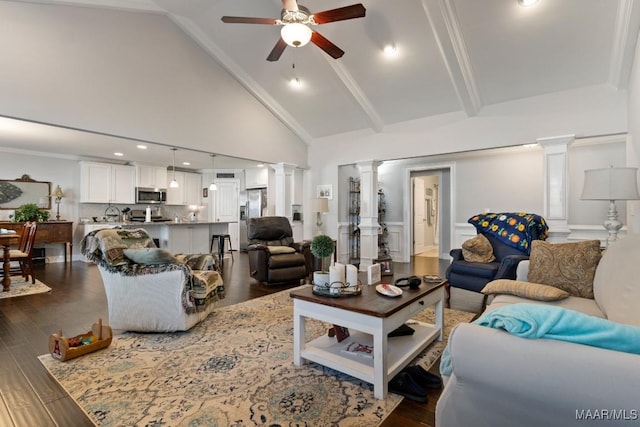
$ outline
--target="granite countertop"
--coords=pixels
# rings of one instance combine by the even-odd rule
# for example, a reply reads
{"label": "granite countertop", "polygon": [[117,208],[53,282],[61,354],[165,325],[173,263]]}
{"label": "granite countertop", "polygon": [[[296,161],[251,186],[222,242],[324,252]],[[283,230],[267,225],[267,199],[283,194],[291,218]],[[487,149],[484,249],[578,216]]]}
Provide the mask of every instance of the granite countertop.
{"label": "granite countertop", "polygon": [[189,221],[173,222],[175,221],[153,222],[148,223],[144,222],[100,222],[80,223],[80,225],[88,225],[119,226],[145,227],[148,226],[161,226],[165,225],[170,226],[193,225],[225,224],[230,222],[222,222],[206,221],[196,221],[195,222]]}

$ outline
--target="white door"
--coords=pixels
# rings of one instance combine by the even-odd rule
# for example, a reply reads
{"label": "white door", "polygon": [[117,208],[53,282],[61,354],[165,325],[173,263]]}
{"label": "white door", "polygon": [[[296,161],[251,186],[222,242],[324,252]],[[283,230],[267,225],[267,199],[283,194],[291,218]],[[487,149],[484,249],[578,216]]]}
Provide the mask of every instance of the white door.
{"label": "white door", "polygon": [[217,187],[217,191],[215,191],[215,209],[214,222],[235,222],[239,220],[239,180],[221,181],[216,181]]}
{"label": "white door", "polygon": [[414,241],[413,250],[413,254],[419,253],[425,251],[425,225],[426,221],[425,210],[425,192],[424,181],[420,178],[413,178],[413,236]]}

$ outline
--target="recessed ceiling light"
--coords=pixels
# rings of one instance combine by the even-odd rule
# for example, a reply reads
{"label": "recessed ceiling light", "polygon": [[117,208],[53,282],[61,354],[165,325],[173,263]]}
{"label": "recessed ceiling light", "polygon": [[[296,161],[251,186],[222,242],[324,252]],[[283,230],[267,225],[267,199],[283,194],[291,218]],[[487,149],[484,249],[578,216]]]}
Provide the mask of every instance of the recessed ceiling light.
{"label": "recessed ceiling light", "polygon": [[113,154],[116,156],[120,157],[124,156],[124,154],[120,152],[114,152]]}
{"label": "recessed ceiling light", "polygon": [[527,148],[528,149],[537,147],[539,145],[536,143],[531,143],[529,144],[523,144],[522,146],[523,148]]}
{"label": "recessed ceiling light", "polygon": [[192,163],[189,163],[191,162],[185,161],[181,163],[184,164],[182,165],[188,166]]}
{"label": "recessed ceiling light", "polygon": [[140,145],[135,146],[139,149],[143,150],[147,149],[147,146],[142,144],[138,144]]}
{"label": "recessed ceiling light", "polygon": [[384,47],[383,51],[386,56],[392,56],[396,55],[397,51],[396,45],[390,44]]}
{"label": "recessed ceiling light", "polygon": [[302,83],[300,79],[297,77],[293,77],[289,82],[292,87],[296,89],[300,89],[302,87]]}
{"label": "recessed ceiling light", "polygon": [[258,167],[264,167],[264,164],[261,163],[256,166]]}
{"label": "recessed ceiling light", "polygon": [[518,4],[523,7],[530,7],[536,4],[540,0],[517,0]]}

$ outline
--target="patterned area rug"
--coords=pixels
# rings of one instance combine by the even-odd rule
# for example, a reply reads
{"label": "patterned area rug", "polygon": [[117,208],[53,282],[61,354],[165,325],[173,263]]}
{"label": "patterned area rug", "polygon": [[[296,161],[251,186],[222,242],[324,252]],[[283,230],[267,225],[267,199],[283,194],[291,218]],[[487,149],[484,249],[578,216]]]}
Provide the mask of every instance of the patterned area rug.
{"label": "patterned area rug", "polygon": [[0,285],[0,299],[10,298],[15,297],[34,294],[49,292],[51,291],[51,288],[36,279],[36,283],[32,285],[31,281],[26,282],[22,276],[12,276],[11,279],[10,291],[7,292],[1,291],[2,287]]}
{"label": "patterned area rug", "polygon": [[[390,393],[385,400],[374,399],[372,385],[316,364],[297,367],[292,364],[293,306],[288,290],[216,310],[203,322],[188,332],[164,334],[123,333],[115,336],[110,347],[64,362],[54,360],[49,354],[38,357],[40,361],[92,419],[99,426],[277,426],[377,426],[400,402],[402,397]],[[430,345],[415,361],[427,368],[439,357],[447,340]],[[445,309],[445,337],[453,325],[470,320],[474,314]],[[317,321],[307,320],[307,334],[325,334],[329,326]],[[433,310],[427,309],[417,319],[433,323]]]}

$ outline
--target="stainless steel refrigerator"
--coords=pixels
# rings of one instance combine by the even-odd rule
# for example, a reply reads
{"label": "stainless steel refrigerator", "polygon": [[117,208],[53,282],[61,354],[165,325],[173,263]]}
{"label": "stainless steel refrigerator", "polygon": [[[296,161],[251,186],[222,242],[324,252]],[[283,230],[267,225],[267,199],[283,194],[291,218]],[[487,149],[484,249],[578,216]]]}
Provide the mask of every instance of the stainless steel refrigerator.
{"label": "stainless steel refrigerator", "polygon": [[[267,208],[267,193],[266,188],[261,188],[259,189],[251,189],[244,192],[246,194],[240,194],[241,203],[239,229],[240,239],[240,251],[247,251],[247,229],[246,222],[248,218],[262,217],[266,214]],[[242,201],[244,201],[244,205],[242,205]]]}

